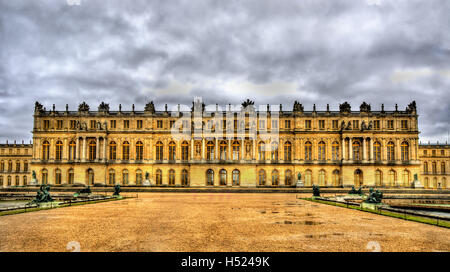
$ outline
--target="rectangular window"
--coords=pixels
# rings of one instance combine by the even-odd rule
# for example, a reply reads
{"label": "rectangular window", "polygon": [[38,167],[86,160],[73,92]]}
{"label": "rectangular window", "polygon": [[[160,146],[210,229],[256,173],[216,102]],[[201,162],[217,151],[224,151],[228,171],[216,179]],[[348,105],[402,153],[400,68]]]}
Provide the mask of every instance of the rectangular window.
{"label": "rectangular window", "polygon": [[338,120],[334,120],[333,119],[332,124],[333,129],[338,129]]}
{"label": "rectangular window", "polygon": [[46,130],[50,129],[49,128],[49,120],[44,120],[43,123],[43,128]]}
{"label": "rectangular window", "polygon": [[170,129],[174,126],[175,122],[176,121],[172,120],[169,122],[170,127],[168,128]]}
{"label": "rectangular window", "polygon": [[158,129],[162,129],[163,127],[163,121],[161,120],[157,120],[157,127]]}
{"label": "rectangular window", "polygon": [[387,128],[390,129],[394,129],[394,121],[392,120],[388,120],[387,123]]}
{"label": "rectangular window", "polygon": [[63,129],[63,120],[57,120],[57,129],[60,129],[58,130]]}
{"label": "rectangular window", "polygon": [[222,129],[224,129],[225,131],[226,127],[226,120],[223,120],[222,123]]}
{"label": "rectangular window", "polygon": [[379,130],[380,128],[380,121],[379,120],[375,120],[374,123],[374,128],[375,130]]}
{"label": "rectangular window", "polygon": [[278,120],[272,120],[272,129],[277,129],[278,127]]}
{"label": "rectangular window", "polygon": [[116,127],[116,120],[111,120],[110,123],[110,127],[111,129],[115,129]]}
{"label": "rectangular window", "polygon": [[70,120],[70,129],[75,129],[76,127],[76,120]]}
{"label": "rectangular window", "polygon": [[290,120],[285,120],[285,129],[290,129],[291,128],[291,124]]}
{"label": "rectangular window", "polygon": [[406,120],[401,120],[401,128],[404,129],[408,129],[408,121]]}
{"label": "rectangular window", "polygon": [[264,129],[265,127],[265,120],[260,120],[259,123],[259,127],[260,129]]}
{"label": "rectangular window", "polygon": [[319,120],[319,129],[325,129],[325,120]]}
{"label": "rectangular window", "polygon": [[359,129],[359,120],[353,120],[353,129]]}
{"label": "rectangular window", "polygon": [[124,120],[124,124],[123,125],[124,129],[129,129],[129,120]]}
{"label": "rectangular window", "polygon": [[305,120],[305,129],[311,129],[311,120]]}
{"label": "rectangular window", "polygon": [[91,129],[95,129],[96,127],[96,121],[95,120],[91,120],[90,123],[90,127]]}
{"label": "rectangular window", "polygon": [[143,125],[143,121],[141,120],[137,120],[137,129],[142,129]]}

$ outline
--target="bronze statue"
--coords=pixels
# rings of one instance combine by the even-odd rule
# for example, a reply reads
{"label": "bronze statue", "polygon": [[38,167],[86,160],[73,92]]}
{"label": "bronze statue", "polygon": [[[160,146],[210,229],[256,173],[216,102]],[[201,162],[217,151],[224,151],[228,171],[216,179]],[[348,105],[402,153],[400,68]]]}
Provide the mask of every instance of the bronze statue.
{"label": "bronze statue", "polygon": [[348,193],[349,194],[361,195],[362,193],[362,188],[360,187],[357,191],[353,185],[352,188]]}
{"label": "bronze statue", "polygon": [[52,202],[53,200],[49,193],[50,189],[50,186],[48,185],[42,184],[37,192],[35,199],[34,199],[28,204],[37,204],[45,202]]}
{"label": "bronze statue", "polygon": [[114,187],[114,191],[113,196],[120,196],[120,185],[118,184],[117,183]]}
{"label": "bronze statue", "polygon": [[381,203],[383,195],[383,193],[378,190],[373,191],[375,190],[372,188],[370,188],[369,191],[369,195],[365,201],[367,203],[372,203],[376,204]]}
{"label": "bronze statue", "polygon": [[319,186],[313,185],[313,196],[318,197],[320,197],[320,191]]}
{"label": "bronze statue", "polygon": [[92,193],[90,187],[90,186],[87,187],[82,189],[77,193],[79,194],[83,193],[87,194],[91,194]]}

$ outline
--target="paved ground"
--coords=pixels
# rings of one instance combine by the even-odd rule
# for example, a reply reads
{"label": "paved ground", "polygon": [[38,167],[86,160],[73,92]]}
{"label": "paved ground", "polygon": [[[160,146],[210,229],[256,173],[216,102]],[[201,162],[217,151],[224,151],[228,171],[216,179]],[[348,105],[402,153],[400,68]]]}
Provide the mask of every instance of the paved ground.
{"label": "paved ground", "polygon": [[450,251],[450,229],[443,228],[326,205],[313,203],[296,199],[296,194],[238,194],[140,193],[138,199],[132,199],[6,216],[0,217],[0,251],[68,251],[66,246],[80,244],[80,251],[366,251],[378,248],[382,251]]}

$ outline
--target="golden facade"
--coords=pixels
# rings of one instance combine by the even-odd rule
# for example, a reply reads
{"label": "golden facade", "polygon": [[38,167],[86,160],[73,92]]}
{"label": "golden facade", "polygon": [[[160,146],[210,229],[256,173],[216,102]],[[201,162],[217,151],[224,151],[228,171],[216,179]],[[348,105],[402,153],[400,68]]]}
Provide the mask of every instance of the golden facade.
{"label": "golden facade", "polygon": [[0,144],[0,187],[20,186],[24,186],[28,184],[30,180],[30,169],[29,165],[32,159],[32,144],[24,144],[22,141],[22,144],[7,144]]}
{"label": "golden facade", "polygon": [[414,174],[421,175],[418,153],[418,126],[415,101],[404,110],[385,111],[383,105],[380,111],[372,111],[369,104],[363,103],[358,111],[353,111],[348,103],[341,104],[338,111],[330,111],[328,105],[325,111],[306,111],[296,100],[291,111],[283,111],[281,106],[274,110],[270,105],[257,108],[248,100],[239,107],[220,109],[217,105],[210,110],[197,100],[190,109],[181,109],[179,105],[173,110],[156,111],[153,102],[147,104],[144,111],[125,111],[109,111],[109,105],[102,102],[96,111],[92,111],[84,101],[76,111],[69,111],[66,105],[66,111],[47,110],[37,103],[34,116],[32,169],[36,174],[39,183],[58,185],[76,184],[142,186],[148,180],[152,186],[186,186],[193,187],[216,186],[255,187],[262,186],[295,186],[299,173],[306,186],[316,185],[332,187],[351,186],[410,187]]}
{"label": "golden facade", "polygon": [[421,171],[422,179],[421,179],[425,188],[448,188],[448,182],[450,179],[450,173],[449,169],[450,165],[450,145],[446,144],[419,144],[419,158],[421,159],[422,165]]}

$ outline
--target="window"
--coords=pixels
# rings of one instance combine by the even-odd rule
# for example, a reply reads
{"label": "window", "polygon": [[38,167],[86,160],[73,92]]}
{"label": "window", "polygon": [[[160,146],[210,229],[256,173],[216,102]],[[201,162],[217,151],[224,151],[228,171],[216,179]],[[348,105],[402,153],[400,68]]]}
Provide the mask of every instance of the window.
{"label": "window", "polygon": [[426,162],[423,163],[424,171],[425,174],[428,173],[428,163]]}
{"label": "window", "polygon": [[220,159],[222,160],[226,160],[227,158],[227,142],[225,141],[220,141],[219,145]]}
{"label": "window", "polygon": [[43,144],[43,152],[42,159],[44,160],[48,160],[49,158],[49,153],[50,155],[49,148],[50,150],[50,145],[48,141],[44,141]]}
{"label": "window", "polygon": [[279,174],[277,170],[273,170],[272,173],[272,186],[278,186],[279,184]]}
{"label": "window", "polygon": [[394,129],[394,121],[392,120],[388,120],[387,123],[387,128],[390,129]]}
{"label": "window", "polygon": [[232,185],[235,186],[239,186],[240,184],[240,174],[239,170],[236,169],[232,171]]}
{"label": "window", "polygon": [[275,160],[274,161],[278,160],[278,144],[277,142],[273,142],[271,145],[271,160]]}
{"label": "window", "polygon": [[260,170],[259,170],[258,174],[258,178],[259,184],[260,186],[264,186],[266,183],[266,174],[264,170],[262,169]]}
{"label": "window", "polygon": [[129,173],[127,169],[124,169],[122,172],[122,183],[123,185],[127,185],[129,182]]}
{"label": "window", "polygon": [[109,185],[115,185],[116,183],[115,174],[115,170],[111,169],[109,171],[109,177],[108,181]]}
{"label": "window", "polygon": [[76,120],[70,120],[70,129],[75,129],[76,127]]}
{"label": "window", "polygon": [[332,145],[332,160],[339,160],[339,143],[337,142],[333,142]]}
{"label": "window", "polygon": [[96,143],[95,141],[91,141],[89,144],[89,160],[95,160],[96,158]]}
{"label": "window", "polygon": [[354,141],[353,144],[353,160],[361,160],[361,145],[359,141]]}
{"label": "window", "polygon": [[311,142],[307,141],[305,144],[305,160],[312,160],[312,146]]}
{"label": "window", "polygon": [[394,186],[396,182],[396,172],[394,170],[390,170],[389,173],[389,186]]}
{"label": "window", "polygon": [[122,155],[122,159],[125,160],[129,160],[130,156],[129,158],[130,150],[130,146],[128,141],[125,141],[123,144],[122,148],[123,150]]}
{"label": "window", "polygon": [[140,186],[141,184],[142,186],[142,182],[143,178],[142,175],[142,171],[138,169],[137,171],[136,169],[136,185]]}
{"label": "window", "polygon": [[20,172],[21,165],[20,161],[16,161],[16,172]]}
{"label": "window", "polygon": [[408,170],[404,170],[403,173],[403,178],[402,183],[403,181],[403,186],[408,186],[410,182],[410,172]]}
{"label": "window", "polygon": [[334,129],[338,129],[338,120],[332,120],[332,128]]}
{"label": "window", "polygon": [[26,186],[27,184],[27,176],[23,176],[23,185]]}
{"label": "window", "polygon": [[264,142],[260,142],[258,145],[258,152],[259,160],[265,160],[265,144]]}
{"label": "window", "polygon": [[48,171],[45,169],[43,169],[42,172],[41,180],[42,184],[48,184]]}
{"label": "window", "polygon": [[278,127],[278,120],[272,120],[272,129],[277,129]]}
{"label": "window", "polygon": [[221,169],[219,173],[220,177],[220,185],[227,185],[227,171],[225,169],[222,169],[222,171]]}
{"label": "window", "polygon": [[162,129],[163,127],[163,121],[161,120],[157,120],[157,127],[158,129]]}
{"label": "window", "polygon": [[175,121],[176,120],[171,120],[169,123],[169,128],[172,129],[174,127]]}
{"label": "window", "polygon": [[359,120],[353,120],[353,129],[359,129]]}
{"label": "window", "polygon": [[311,129],[311,120],[305,120],[305,129]]}
{"label": "window", "polygon": [[12,172],[12,162],[10,159],[8,162],[8,172]]}
{"label": "window", "polygon": [[290,120],[285,120],[285,129],[290,129],[291,128],[291,124]]}
{"label": "window", "polygon": [[379,142],[375,142],[373,145],[373,156],[374,160],[379,161],[381,161],[381,144]]}
{"label": "window", "polygon": [[175,184],[175,171],[172,169],[170,169],[169,172],[169,186],[174,186]]}
{"label": "window", "polygon": [[155,179],[156,185],[160,185],[158,186],[162,185],[162,172],[159,168],[156,172],[156,176]]}
{"label": "window", "polygon": [[3,172],[5,171],[5,164],[3,160],[0,164],[0,171]]}
{"label": "window", "polygon": [[260,129],[264,129],[265,127],[265,120],[259,120],[259,127]]}
{"label": "window", "polygon": [[285,185],[288,186],[292,185],[293,180],[292,171],[290,170],[286,170],[285,173]]}
{"label": "window", "polygon": [[143,143],[140,141],[139,140],[136,144],[136,160],[141,161],[139,160],[143,160]]}
{"label": "window", "polygon": [[319,129],[325,129],[325,120],[319,120]]}
{"label": "window", "polygon": [[305,173],[305,185],[307,186],[311,186],[313,181],[312,180],[312,171],[310,170],[306,170]]}
{"label": "window", "polygon": [[76,158],[76,142],[74,141],[70,141],[69,146],[69,160],[75,160]]}
{"label": "window", "polygon": [[376,170],[375,173],[375,185],[378,186],[382,186],[382,172],[380,170]]}
{"label": "window", "polygon": [[141,120],[137,120],[137,121],[136,125],[137,129],[142,129],[143,125],[143,121]]}
{"label": "window", "polygon": [[62,159],[63,145],[62,141],[57,141],[56,146],[56,151],[55,158],[56,160],[60,160]]}
{"label": "window", "polygon": [[187,186],[189,185],[188,172],[187,170],[183,169],[181,173],[181,180],[182,186]]}
{"label": "window", "polygon": [[375,130],[379,130],[380,128],[380,121],[379,120],[375,120],[374,123],[374,128]]}
{"label": "window", "polygon": [[444,174],[446,173],[446,167],[445,162],[441,162],[441,173]]}
{"label": "window", "polygon": [[74,171],[73,169],[69,169],[68,174],[68,184],[74,184]]}
{"label": "window", "polygon": [[124,120],[123,125],[124,129],[129,129],[129,120]]}
{"label": "window", "polygon": [[49,120],[44,120],[43,122],[43,126],[44,130],[48,130],[49,128]]}
{"label": "window", "polygon": [[95,129],[96,127],[96,121],[95,120],[91,120],[90,123],[90,127],[91,129]]}
{"label": "window", "polygon": [[318,159],[321,160],[326,160],[326,146],[324,142],[322,140],[320,143],[319,141],[318,150]]}
{"label": "window", "polygon": [[62,128],[63,130],[63,120],[57,120],[57,129],[61,130]]}
{"label": "window", "polygon": [[240,158],[240,145],[238,141],[234,141],[233,143],[232,150],[232,154],[233,160],[239,160]]}
{"label": "window", "polygon": [[333,182],[333,186],[338,186],[342,185],[340,183],[339,170],[334,170],[332,174]]}
{"label": "window", "polygon": [[214,171],[210,169],[208,169],[206,173],[206,185],[208,185],[213,186],[214,184]]}
{"label": "window", "polygon": [[182,159],[183,160],[188,160],[189,158],[189,145],[187,141],[183,141],[181,145]]}
{"label": "window", "polygon": [[319,173],[319,185],[321,186],[325,186],[326,184],[326,174],[324,170],[320,170]]}
{"label": "window", "polygon": [[55,172],[55,183],[56,185],[60,185],[61,183],[61,171],[60,169],[56,169]]}
{"label": "window", "polygon": [[115,129],[116,127],[116,120],[110,120],[110,127],[111,129]]}
{"label": "window", "polygon": [[401,120],[401,128],[405,130],[408,129],[408,120]]}
{"label": "window", "polygon": [[174,141],[171,141],[169,144],[169,160],[175,160],[176,158],[176,145]]}
{"label": "window", "polygon": [[437,174],[437,166],[436,162],[433,162],[432,165],[432,172],[433,174]]}
{"label": "window", "polygon": [[205,159],[209,160],[213,160],[214,158],[214,145],[213,141],[208,141],[206,146],[207,150],[206,149],[207,153],[207,158]]}
{"label": "window", "polygon": [[163,143],[160,141],[159,140],[156,144],[156,160],[163,160]]}
{"label": "window", "polygon": [[113,140],[111,143],[110,141],[109,148],[109,159],[112,160],[116,160],[117,158],[117,146],[115,142]]}
{"label": "window", "polygon": [[403,142],[401,145],[401,157],[402,161],[408,161],[409,159],[409,146],[408,142]]}
{"label": "window", "polygon": [[288,140],[286,143],[285,141],[284,148],[284,160],[289,161],[293,160],[292,159],[292,145]]}
{"label": "window", "polygon": [[24,163],[24,172],[28,172],[28,163],[26,160]]}
{"label": "window", "polygon": [[389,142],[387,146],[387,158],[390,162],[391,161],[395,160],[395,146],[393,142]]}
{"label": "window", "polygon": [[20,184],[20,178],[21,177],[17,176],[15,178],[15,186],[19,186]]}

